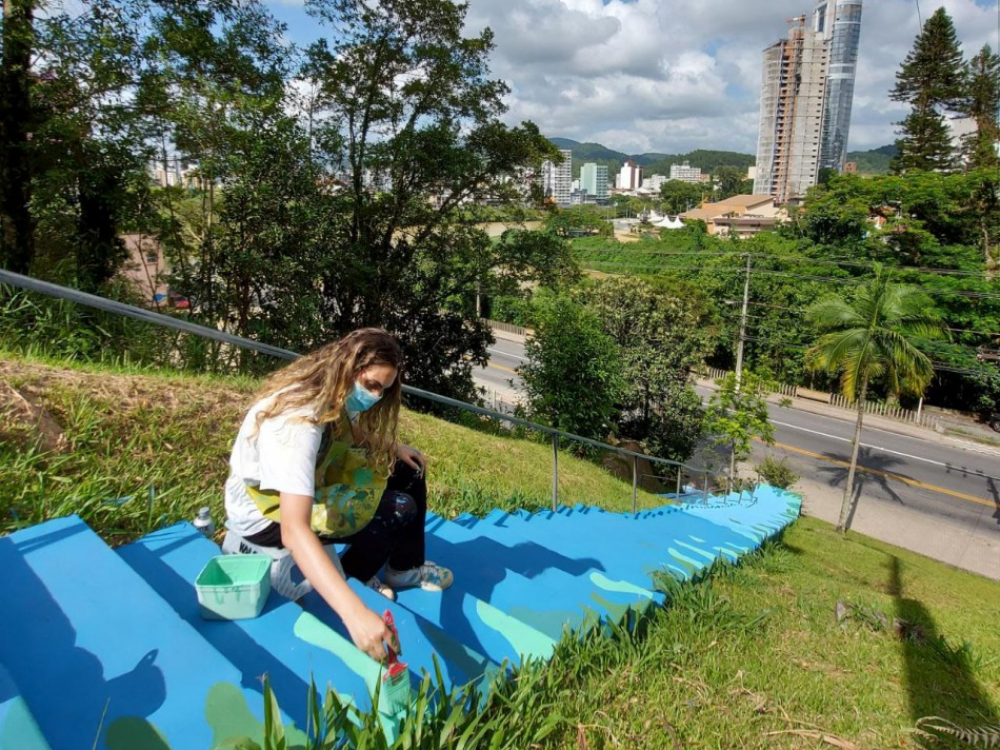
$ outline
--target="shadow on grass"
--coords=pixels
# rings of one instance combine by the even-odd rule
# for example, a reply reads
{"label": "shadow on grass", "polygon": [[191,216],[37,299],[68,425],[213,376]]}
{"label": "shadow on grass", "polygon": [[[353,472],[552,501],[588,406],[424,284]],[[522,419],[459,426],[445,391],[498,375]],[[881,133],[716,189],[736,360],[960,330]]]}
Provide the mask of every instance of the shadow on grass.
{"label": "shadow on grass", "polygon": [[[889,592],[894,599],[895,615],[900,624],[897,629],[901,639],[904,664],[904,683],[908,692],[909,714],[914,723],[924,717],[940,717],[960,727],[969,728],[999,725],[1000,720],[993,702],[976,679],[975,670],[979,657],[968,643],[954,646],[938,630],[930,611],[918,600],[907,598],[903,589],[900,560],[893,556],[890,567]],[[944,738],[937,744],[930,742],[930,746],[951,747],[966,747]]]}

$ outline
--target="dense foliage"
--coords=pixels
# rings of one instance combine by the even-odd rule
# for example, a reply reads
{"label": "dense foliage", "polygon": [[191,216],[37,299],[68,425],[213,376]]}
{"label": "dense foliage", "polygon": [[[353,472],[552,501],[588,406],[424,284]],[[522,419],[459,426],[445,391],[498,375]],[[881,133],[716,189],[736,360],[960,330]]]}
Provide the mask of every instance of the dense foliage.
{"label": "dense foliage", "polygon": [[[918,172],[866,179],[852,175],[838,177],[810,192],[804,206],[781,231],[740,241],[710,236],[695,227],[662,231],[659,238],[626,243],[611,239],[591,238],[574,240],[574,253],[584,267],[605,273],[633,274],[655,279],[674,291],[702,297],[721,320],[709,363],[722,368],[734,367],[748,254],[750,258],[750,282],[745,351],[747,364],[782,381],[822,387],[835,385],[825,374],[806,372],[804,352],[812,343],[812,330],[804,318],[805,309],[834,286],[848,292],[871,275],[874,262],[883,263],[896,281],[919,286],[938,307],[951,335],[949,340],[920,342],[935,364],[936,375],[925,397],[933,404],[983,413],[1000,409],[1000,372],[991,358],[1000,347],[1000,279],[996,273],[1000,223],[996,173],[987,169],[953,174]],[[889,392],[875,384],[871,397],[886,398]]]}
{"label": "dense foliage", "polygon": [[[576,276],[563,241],[521,232],[492,243],[468,205],[488,203],[514,219],[524,202],[525,178],[553,149],[532,124],[504,125],[506,84],[489,76],[492,33],[466,30],[466,7],[442,0],[361,4],[339,0],[309,0],[305,8],[329,34],[306,50],[295,49],[261,0],[96,0],[76,19],[49,0],[9,3],[0,91],[4,101],[0,264],[6,268],[103,294],[118,293],[113,278],[127,256],[120,234],[133,232],[157,239],[167,262],[157,267],[174,298],[185,299],[185,315],[205,325],[293,349],[306,350],[362,325],[384,326],[401,338],[411,383],[443,393],[473,398],[471,369],[486,361],[490,330],[473,318],[478,297],[498,290],[517,295],[525,284],[556,284]],[[159,361],[195,367],[254,369],[255,359],[228,356],[217,348],[186,344],[159,352]],[[94,328],[93,319],[81,312],[77,323]],[[149,167],[160,169],[160,185],[151,182]]]}

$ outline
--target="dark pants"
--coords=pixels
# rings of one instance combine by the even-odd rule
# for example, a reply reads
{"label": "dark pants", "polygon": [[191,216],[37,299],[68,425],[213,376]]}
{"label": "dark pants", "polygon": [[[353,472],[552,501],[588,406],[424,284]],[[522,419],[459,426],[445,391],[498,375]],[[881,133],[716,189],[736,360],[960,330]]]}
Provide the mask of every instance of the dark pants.
{"label": "dark pants", "polygon": [[[340,543],[350,545],[340,558],[346,575],[367,582],[387,563],[396,570],[410,570],[425,563],[424,528],[427,505],[426,481],[424,477],[402,461],[397,461],[372,521],[360,531],[345,537],[319,536],[323,544]],[[264,530],[246,538],[252,543],[269,547],[282,547],[280,524],[274,523]]]}

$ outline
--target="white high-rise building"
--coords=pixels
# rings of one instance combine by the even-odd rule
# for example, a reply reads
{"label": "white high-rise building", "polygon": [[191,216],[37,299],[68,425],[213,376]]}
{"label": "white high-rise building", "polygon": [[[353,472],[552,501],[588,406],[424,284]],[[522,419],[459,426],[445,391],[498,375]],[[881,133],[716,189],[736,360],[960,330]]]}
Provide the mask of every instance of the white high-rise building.
{"label": "white high-rise building", "polygon": [[642,180],[642,189],[654,191],[658,193],[665,182],[669,179],[663,175],[655,174]]}
{"label": "white high-rise building", "polygon": [[543,191],[546,197],[552,197],[558,205],[567,206],[571,204],[572,182],[572,151],[567,149],[560,149],[563,159],[562,163],[557,165],[551,161],[547,160],[543,161],[541,178]]}
{"label": "white high-rise building", "polygon": [[622,166],[618,176],[617,187],[622,190],[636,190],[642,185],[642,168],[636,165],[633,161],[629,160]]}
{"label": "white high-rise building", "polygon": [[817,183],[821,169],[829,168],[842,171],[846,154],[859,43],[862,0],[817,0],[811,20],[804,15],[794,19],[788,37],[765,50],[763,60],[760,124],[754,194],[774,196],[779,203],[800,200],[809,188]]}

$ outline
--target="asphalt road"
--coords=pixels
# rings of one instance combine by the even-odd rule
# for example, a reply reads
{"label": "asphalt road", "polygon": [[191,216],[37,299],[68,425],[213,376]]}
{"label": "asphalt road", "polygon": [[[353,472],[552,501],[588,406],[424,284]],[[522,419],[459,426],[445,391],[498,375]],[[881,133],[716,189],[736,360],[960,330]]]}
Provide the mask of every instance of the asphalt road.
{"label": "asphalt road", "polygon": [[[947,444],[942,437],[930,433],[927,439],[915,438],[868,427],[863,427],[855,492],[866,502],[879,502],[902,506],[947,519],[960,525],[1000,533],[1000,457]],[[775,427],[775,446],[757,445],[754,458],[759,461],[767,452],[786,457],[787,464],[797,473],[809,476],[843,493],[850,461],[854,422],[771,405],[771,420]]]}
{"label": "asphalt road", "polygon": [[489,366],[477,369],[474,374],[477,384],[487,389],[488,396],[492,398],[493,392],[500,399],[510,404],[514,403],[517,392],[520,387],[520,379],[515,369],[526,361],[523,344],[503,339],[497,339],[496,343],[489,348],[490,360]]}
{"label": "asphalt road", "polygon": [[[866,426],[863,430],[856,491],[867,502],[879,502],[904,506],[972,528],[1000,533],[1000,457],[988,449],[969,443],[967,449],[929,430],[926,439],[910,437]],[[771,448],[758,443],[753,460],[759,462],[767,453],[784,458],[791,469],[842,492],[847,477],[854,426],[853,415],[840,419],[771,405],[771,418],[775,428],[775,445]],[[499,338],[490,351],[491,365],[476,372],[481,385],[511,399],[519,382],[515,370],[525,360],[523,344]],[[707,399],[708,390],[699,388],[700,395]]]}

